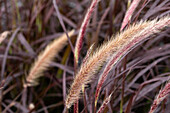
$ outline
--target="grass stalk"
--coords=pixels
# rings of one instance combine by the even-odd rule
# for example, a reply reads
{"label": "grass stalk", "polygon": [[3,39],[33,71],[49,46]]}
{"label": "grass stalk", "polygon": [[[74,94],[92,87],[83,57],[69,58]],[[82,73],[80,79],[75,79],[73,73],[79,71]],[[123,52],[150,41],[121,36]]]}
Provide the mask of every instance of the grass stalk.
{"label": "grass stalk", "polygon": [[78,113],[79,111],[78,107],[79,105],[78,99],[76,103],[74,103],[74,113]]}
{"label": "grass stalk", "polygon": [[[120,109],[120,113],[123,113],[123,107],[124,99],[124,95],[125,83],[126,73],[123,74],[122,88],[121,96]],[[127,55],[124,59],[123,64],[123,70],[127,70],[126,69]]]}

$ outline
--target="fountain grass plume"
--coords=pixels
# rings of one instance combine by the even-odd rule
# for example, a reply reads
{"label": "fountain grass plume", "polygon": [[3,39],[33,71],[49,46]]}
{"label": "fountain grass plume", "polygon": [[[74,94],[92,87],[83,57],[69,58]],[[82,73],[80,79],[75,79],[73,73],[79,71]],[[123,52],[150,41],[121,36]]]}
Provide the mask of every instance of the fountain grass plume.
{"label": "fountain grass plume", "polygon": [[[60,51],[67,43],[68,40],[66,34],[63,34],[63,35],[52,42],[48,45],[47,46],[44,51],[41,52],[38,57],[35,61],[33,65],[34,66],[32,66],[27,78],[26,77],[27,83],[23,85],[27,86],[34,86],[38,84],[37,80],[41,75],[42,77],[42,72],[44,72],[49,67],[51,62],[53,61],[55,57]],[[73,30],[68,33],[69,37],[70,37],[74,34],[74,30]]]}
{"label": "fountain grass plume", "polygon": [[115,57],[114,64],[118,61],[121,56],[135,45],[140,42],[147,38],[149,36],[155,33],[157,33],[166,26],[169,26],[170,24],[170,17],[168,16],[164,17],[160,19],[161,20],[155,19],[151,21],[141,21],[136,24],[134,24],[124,31],[113,37],[96,50],[88,59],[80,68],[80,69],[76,75],[72,84],[68,95],[66,101],[66,107],[69,108],[70,108],[73,103],[75,103],[76,100],[79,99],[82,87],[83,86],[90,82],[91,79],[94,78],[95,73],[98,72],[99,68],[103,66],[105,62],[106,62],[114,55]]}
{"label": "fountain grass plume", "polygon": [[112,92],[104,101],[98,110],[97,113],[102,113],[107,106],[108,103],[110,102],[112,94],[114,93]]}
{"label": "fountain grass plume", "polygon": [[[119,50],[114,53],[113,54],[106,66],[98,81],[97,88],[96,87],[95,102],[95,107],[97,104],[97,102],[101,88],[104,82],[107,77],[108,74],[113,67],[122,56],[131,48],[136,44],[140,42],[146,38],[150,35],[154,33],[155,33],[159,32],[159,28],[160,29],[165,26],[166,26],[166,22],[168,27],[169,26],[169,22],[170,20],[166,17],[158,21],[156,19],[152,21],[148,22],[145,22],[149,25],[150,22],[150,26],[145,27],[142,31],[134,35],[133,38],[129,38],[130,40],[128,42],[124,42],[127,44],[119,43],[120,45],[118,46],[120,46]],[[124,35],[124,36],[128,38],[128,36]],[[122,37],[118,38],[121,39],[121,38]],[[165,22],[164,20],[165,18]],[[119,36],[121,36],[120,34]],[[121,42],[123,42],[122,40]],[[122,48],[121,46],[122,44]]]}
{"label": "fountain grass plume", "polygon": [[153,113],[161,102],[170,94],[170,80],[165,86],[162,91],[161,89],[158,95],[157,95],[153,103],[149,112],[149,113]]}
{"label": "fountain grass plume", "polygon": [[4,31],[4,32],[0,34],[0,44],[12,33],[9,31]]}

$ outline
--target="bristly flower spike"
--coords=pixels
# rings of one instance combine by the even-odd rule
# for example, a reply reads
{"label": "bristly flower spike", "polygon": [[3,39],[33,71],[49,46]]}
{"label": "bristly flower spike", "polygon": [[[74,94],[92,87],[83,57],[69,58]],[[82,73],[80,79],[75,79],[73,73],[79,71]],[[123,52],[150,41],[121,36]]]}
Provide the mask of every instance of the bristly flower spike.
{"label": "bristly flower spike", "polygon": [[164,90],[160,90],[159,94],[158,94],[153,103],[149,112],[149,113],[153,113],[161,102],[170,94],[170,81],[169,79],[169,83],[167,83],[163,89]]}
{"label": "bristly flower spike", "polygon": [[82,87],[83,86],[90,82],[90,81],[94,76],[97,71],[98,73],[99,68],[104,65],[104,63],[108,61],[109,59],[113,58],[114,64],[129,50],[135,45],[145,40],[149,36],[155,33],[157,33],[161,31],[159,30],[165,27],[170,25],[170,21],[169,16],[165,16],[167,17],[164,17],[159,20],[156,19],[151,21],[146,21],[144,22],[142,21],[129,27],[123,32],[117,35],[107,42],[105,43],[99,48],[95,51],[93,55],[91,55],[85,63],[86,64],[82,64],[78,73],[77,73],[73,83],[72,84],[71,88],[66,100],[66,104],[67,108],[71,108],[69,107],[79,98]]}
{"label": "bristly flower spike", "polygon": [[[68,40],[66,35],[64,33],[63,35],[52,42],[45,48],[45,50],[40,53],[38,57],[35,61],[31,69],[27,78],[26,77],[27,82],[28,83],[24,84],[24,87],[30,86],[34,86],[38,84],[37,80],[41,75],[42,77],[42,72],[44,72],[49,67],[51,62],[53,61],[55,57],[60,51],[67,43]],[[74,30],[73,30],[68,33],[68,34],[70,37],[74,34]]]}
{"label": "bristly flower spike", "polygon": [[104,101],[103,103],[97,112],[98,113],[102,113],[106,107],[109,102],[110,102],[112,94],[114,93],[112,92]]}

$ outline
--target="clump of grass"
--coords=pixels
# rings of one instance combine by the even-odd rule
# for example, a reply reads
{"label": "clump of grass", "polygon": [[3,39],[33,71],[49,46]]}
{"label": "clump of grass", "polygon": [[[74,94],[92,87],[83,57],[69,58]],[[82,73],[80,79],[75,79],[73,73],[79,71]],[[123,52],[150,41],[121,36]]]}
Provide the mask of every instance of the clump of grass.
{"label": "clump of grass", "polygon": [[[159,20],[155,19],[151,21],[141,21],[138,23],[133,25],[124,31],[117,35],[107,42],[102,45],[93,55],[89,57],[88,61],[84,64],[83,63],[73,82],[66,100],[66,104],[67,108],[71,108],[70,107],[79,97],[81,90],[82,86],[84,86],[91,81],[89,80],[94,77],[94,75],[103,64],[108,61],[108,59],[112,58],[112,60],[110,64],[108,65],[109,67],[109,69],[106,68],[106,70],[110,70],[112,67],[122,56],[123,55],[135,45],[140,42],[147,38],[149,36],[155,33],[157,33],[163,28],[170,25],[170,21],[169,16],[165,16],[167,17],[162,18]],[[106,77],[103,77],[104,81]]]}
{"label": "clump of grass", "polygon": [[[40,53],[38,57],[35,61],[29,73],[27,78],[26,79],[28,83],[25,84],[25,86],[33,86],[38,84],[37,80],[41,75],[42,77],[42,72],[46,70],[47,70],[47,69],[52,61],[53,61],[54,58],[67,43],[67,37],[64,33],[63,35],[52,42],[45,48],[45,50]],[[68,34],[70,37],[74,34],[74,30],[73,30],[68,33]]]}
{"label": "clump of grass", "polygon": [[[150,112],[145,109],[152,106],[149,106],[146,100],[154,96],[152,95],[148,98],[146,98],[149,94],[154,92],[155,88],[159,86],[168,79],[170,69],[168,65],[170,52],[169,33],[170,28],[168,28],[155,35],[150,37],[152,39],[141,45],[149,34],[151,33],[145,34],[145,32],[153,31],[151,22],[151,29],[147,26],[143,26],[143,32],[138,29],[133,31],[127,35],[127,39],[123,42],[114,43],[113,38],[118,38],[119,36],[114,37],[104,44],[107,46],[110,44],[108,48],[101,47],[96,50],[96,46],[105,40],[115,32],[120,31],[121,36],[129,27],[131,23],[135,23],[138,19],[144,20],[153,19],[156,17],[160,18],[168,14],[169,14],[169,0],[120,0],[122,1],[114,0],[69,0],[65,1],[53,0],[53,2],[49,0],[36,0],[31,1],[23,0],[14,0],[10,2],[6,0],[1,2],[1,13],[0,36],[0,60],[1,64],[0,91],[0,112],[4,113],[9,112],[55,112],[62,112],[64,106],[64,113],[69,113],[65,104],[67,87],[70,83],[77,75],[84,74],[84,76],[90,76],[89,78],[85,78],[86,83],[78,84],[80,88],[79,98],[74,102],[74,108],[69,111],[74,113],[83,112],[87,113],[106,112],[123,112],[127,113],[134,112]],[[48,63],[43,71],[37,76],[41,77],[48,68],[49,74],[45,75],[50,78],[50,84],[41,84],[35,76],[35,84],[30,82],[30,86],[33,86],[39,83],[42,87],[32,87],[31,89],[27,87],[21,87],[23,75],[25,71],[32,71],[29,68],[30,60],[35,57],[34,50],[39,51],[47,44],[46,42],[59,36],[60,33],[56,33],[55,31],[61,31],[62,29],[67,36],[67,40],[70,46],[66,45],[68,49],[61,50],[64,55],[54,54],[59,56],[63,61],[55,65],[58,71],[52,69],[52,72]],[[153,105],[152,112],[161,111],[169,113],[166,104],[166,100],[169,95],[167,93],[166,99],[157,101]],[[69,28],[79,29],[79,35],[75,46],[72,45],[75,41],[76,36],[71,42],[67,32]],[[86,50],[92,43],[96,44],[90,48],[82,60],[81,54],[84,55]],[[7,30],[13,33],[11,37],[2,33]],[[86,84],[93,79],[93,81],[88,88],[85,88]],[[83,69],[87,69],[86,73],[81,72]],[[136,34],[142,34],[139,38]],[[29,86],[29,82],[24,85],[25,86]],[[84,97],[80,101],[78,100],[82,96]],[[88,34],[86,35],[87,27],[88,29]],[[118,65],[115,63],[121,61]],[[122,22],[123,16],[124,14],[124,19]],[[16,30],[19,26],[20,29]],[[110,52],[104,52],[108,50]],[[57,75],[52,77],[51,75]],[[164,87],[160,92],[164,90]],[[95,58],[95,60],[90,58]],[[41,64],[38,68],[42,66]]]}

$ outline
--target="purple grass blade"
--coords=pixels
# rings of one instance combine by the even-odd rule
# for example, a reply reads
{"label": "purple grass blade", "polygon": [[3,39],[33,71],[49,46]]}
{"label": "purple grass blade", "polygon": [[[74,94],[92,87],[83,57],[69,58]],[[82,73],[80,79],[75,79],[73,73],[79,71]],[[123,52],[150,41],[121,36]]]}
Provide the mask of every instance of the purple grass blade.
{"label": "purple grass blade", "polygon": [[85,34],[86,29],[89,23],[91,15],[92,15],[92,13],[94,10],[96,6],[100,0],[93,0],[86,14],[82,24],[80,30],[76,43],[75,50],[75,62],[79,63],[78,62],[79,56],[81,48],[82,48],[83,38]]}
{"label": "purple grass blade", "polygon": [[128,23],[131,18],[132,15],[134,11],[138,5],[141,0],[133,0],[133,1],[125,15],[124,19],[123,20],[122,25],[120,30],[122,31],[124,28]]}
{"label": "purple grass blade", "polygon": [[59,21],[64,31],[65,32],[69,43],[72,51],[74,54],[74,48],[71,41],[66,29],[66,28],[63,21],[60,13],[58,9],[58,7],[56,3],[56,0],[53,0],[54,7],[56,11]]}
{"label": "purple grass blade", "polygon": [[9,49],[13,41],[20,29],[21,28],[17,28],[13,34],[12,35],[10,39],[7,47],[5,52],[2,64],[1,75],[1,81],[3,79],[4,75],[6,62],[8,54]]}

